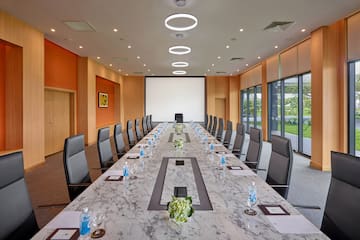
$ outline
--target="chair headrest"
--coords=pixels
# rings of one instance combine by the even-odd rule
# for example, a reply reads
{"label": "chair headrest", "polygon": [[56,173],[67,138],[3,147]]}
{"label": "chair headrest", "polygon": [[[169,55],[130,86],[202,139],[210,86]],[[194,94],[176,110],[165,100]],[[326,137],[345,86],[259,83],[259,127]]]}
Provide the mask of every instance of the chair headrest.
{"label": "chair headrest", "polygon": [[276,135],[272,135],[271,139],[272,143],[272,151],[273,151],[284,156],[289,157],[291,153],[292,149],[291,142],[289,139]]}
{"label": "chair headrest", "polygon": [[84,145],[84,136],[83,134],[79,134],[79,135],[72,136],[66,139],[65,140],[65,144],[67,147],[67,153],[69,157],[70,157],[82,151],[84,151],[85,146]]}
{"label": "chair headrest", "polygon": [[129,120],[127,122],[127,128],[132,128],[132,122],[133,121]]}
{"label": "chair headrest", "polygon": [[331,153],[331,159],[332,177],[357,187],[358,188],[360,188],[360,179],[359,175],[360,171],[360,157],[353,156],[351,155],[333,151]]}
{"label": "chair headrest", "polygon": [[0,156],[0,188],[2,188],[24,177],[24,172],[23,159],[22,152],[14,152],[16,153],[11,153],[6,155]]}
{"label": "chair headrest", "polygon": [[237,123],[237,134],[244,135],[245,133],[245,129],[244,124],[241,123]]}
{"label": "chair headrest", "polygon": [[104,127],[106,128],[102,128],[98,130],[98,141],[101,142],[102,142],[109,139],[110,135],[110,131],[109,127]]}
{"label": "chair headrest", "polygon": [[135,119],[135,126],[139,126],[139,122],[140,120],[139,119]]}
{"label": "chair headrest", "polygon": [[232,122],[228,120],[227,123],[227,130],[232,130]]}
{"label": "chair headrest", "polygon": [[254,128],[251,127],[250,130],[250,141],[253,141],[259,143],[262,141],[262,136],[261,136],[262,134],[260,129]]}
{"label": "chair headrest", "polygon": [[119,124],[115,124],[114,129],[114,131],[115,135],[118,135],[122,133],[122,127],[120,123]]}

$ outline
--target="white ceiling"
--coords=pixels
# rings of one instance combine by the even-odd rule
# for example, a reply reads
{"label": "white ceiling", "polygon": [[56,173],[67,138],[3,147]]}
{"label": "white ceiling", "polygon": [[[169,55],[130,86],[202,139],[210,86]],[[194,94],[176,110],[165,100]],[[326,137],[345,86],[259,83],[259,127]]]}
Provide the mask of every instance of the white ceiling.
{"label": "white ceiling", "polygon": [[[224,75],[237,74],[237,70],[243,71],[247,68],[245,64],[253,65],[260,61],[257,57],[266,58],[287,47],[305,38],[315,29],[321,26],[330,24],[360,9],[360,0],[187,0],[186,7],[177,7],[173,0],[0,0],[1,9],[21,19],[45,33],[46,38],[81,56],[87,56],[107,66],[111,63],[114,70],[121,69],[123,74],[136,75],[135,72],[142,72],[137,75],[149,75],[164,76],[172,75],[172,71],[177,69],[170,66],[172,61],[188,61],[190,66],[183,69],[188,72],[187,76],[210,75]],[[184,39],[177,39],[174,32],[164,26],[165,17],[175,13],[189,13],[195,15],[199,22],[195,29],[184,32]],[[69,20],[86,21],[94,28],[96,32],[75,32],[62,22]],[[283,32],[272,32],[262,30],[273,21],[296,21],[291,27]],[[175,45],[185,45],[192,48],[192,53],[181,56],[168,54],[168,48]],[[244,57],[241,61],[229,61],[233,57]],[[57,30],[54,33],[50,31],[51,27]],[[217,71],[226,72],[223,74],[216,74]],[[114,28],[118,28],[118,32],[113,32]],[[307,32],[300,32],[304,27]],[[84,47],[79,50],[79,44]],[[133,46],[130,50],[127,45]],[[221,56],[220,61],[216,56]],[[231,46],[227,50],[226,45]],[[101,59],[95,59],[99,55]],[[240,32],[241,27],[244,31]],[[279,48],[275,49],[276,44]]]}

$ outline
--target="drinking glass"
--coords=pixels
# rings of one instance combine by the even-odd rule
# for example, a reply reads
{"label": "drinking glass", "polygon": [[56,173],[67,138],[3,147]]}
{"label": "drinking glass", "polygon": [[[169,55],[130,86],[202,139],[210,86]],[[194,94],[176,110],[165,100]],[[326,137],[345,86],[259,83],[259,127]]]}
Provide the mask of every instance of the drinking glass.
{"label": "drinking glass", "polygon": [[94,212],[92,215],[91,223],[93,228],[93,232],[92,232],[91,236],[97,238],[102,237],[105,233],[105,231],[101,226],[103,223],[105,219],[105,215],[101,212]]}
{"label": "drinking glass", "polygon": [[135,162],[132,167],[130,169],[130,179],[136,179],[137,177],[136,178],[137,165]]}

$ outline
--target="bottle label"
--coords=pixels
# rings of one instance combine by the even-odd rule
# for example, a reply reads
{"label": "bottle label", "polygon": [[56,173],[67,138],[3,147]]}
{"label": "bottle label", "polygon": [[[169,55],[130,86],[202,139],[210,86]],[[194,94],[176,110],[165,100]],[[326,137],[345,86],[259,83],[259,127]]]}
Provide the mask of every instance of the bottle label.
{"label": "bottle label", "polygon": [[80,227],[80,235],[87,235],[90,231],[90,220],[88,215],[86,216],[82,216]]}

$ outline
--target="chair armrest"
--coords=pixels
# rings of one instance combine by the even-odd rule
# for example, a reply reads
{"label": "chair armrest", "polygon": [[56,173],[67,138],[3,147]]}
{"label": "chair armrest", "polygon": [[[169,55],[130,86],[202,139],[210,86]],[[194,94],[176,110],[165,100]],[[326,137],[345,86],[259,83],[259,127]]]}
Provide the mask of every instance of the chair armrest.
{"label": "chair armrest", "polygon": [[271,187],[276,188],[287,188],[290,186],[288,185],[270,185]]}
{"label": "chair armrest", "polygon": [[301,205],[293,204],[292,203],[293,207],[298,208],[308,209],[321,210],[321,207],[320,206],[310,205]]}
{"label": "chair armrest", "polygon": [[98,168],[91,168],[91,170],[105,170],[110,169],[108,167],[100,168],[102,167]]}
{"label": "chair armrest", "polygon": [[68,184],[69,187],[86,187],[90,185],[92,183],[81,183],[77,184]]}
{"label": "chair armrest", "polygon": [[70,203],[68,202],[66,203],[60,203],[48,204],[38,205],[37,208],[44,208],[59,207],[64,207]]}

